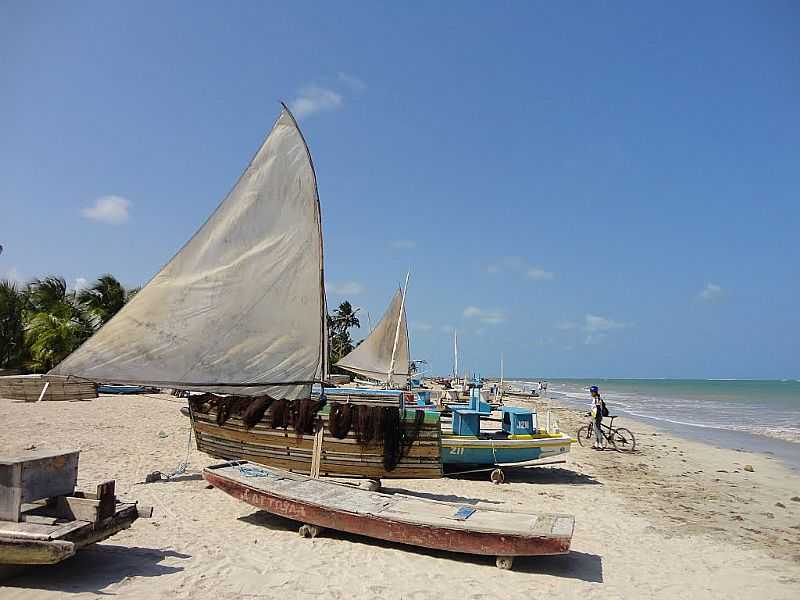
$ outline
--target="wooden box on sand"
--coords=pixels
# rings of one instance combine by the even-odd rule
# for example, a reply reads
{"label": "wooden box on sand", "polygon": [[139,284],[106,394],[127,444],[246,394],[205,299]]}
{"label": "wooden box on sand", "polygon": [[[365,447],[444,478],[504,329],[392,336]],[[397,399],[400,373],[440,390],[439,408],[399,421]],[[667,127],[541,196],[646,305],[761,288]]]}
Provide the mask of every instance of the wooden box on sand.
{"label": "wooden box on sand", "polygon": [[99,484],[94,492],[75,492],[79,451],[38,451],[13,456],[0,456],[0,578],[13,574],[17,566],[57,563],[71,556],[80,548],[107,538],[128,527],[140,516],[149,517],[152,509],[137,506],[136,502],[123,502],[115,496],[115,484],[113,480]]}

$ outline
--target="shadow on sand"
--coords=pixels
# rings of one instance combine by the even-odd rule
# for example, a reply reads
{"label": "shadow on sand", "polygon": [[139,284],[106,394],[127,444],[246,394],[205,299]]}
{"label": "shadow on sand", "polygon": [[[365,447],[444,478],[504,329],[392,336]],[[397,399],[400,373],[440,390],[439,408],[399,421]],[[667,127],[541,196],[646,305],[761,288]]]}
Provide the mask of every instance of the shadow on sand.
{"label": "shadow on sand", "polygon": [[450,494],[438,494],[426,492],[407,490],[402,488],[382,487],[380,492],[390,494],[400,494],[413,497],[445,502],[458,503],[474,505],[479,503],[486,504],[491,504],[502,505],[503,502],[480,498],[471,498]]}
{"label": "shadow on sand", "polygon": [[102,592],[104,588],[130,577],[156,577],[183,571],[183,566],[171,566],[159,564],[163,559],[188,559],[192,556],[174,551],[149,548],[119,546],[107,544],[96,544],[79,551],[72,557],[56,565],[42,565],[25,568],[13,576],[1,582],[0,585],[15,588],[55,591],[66,593],[93,593],[99,595],[115,595],[110,592]]}
{"label": "shadow on sand", "polygon": [[[590,476],[568,469],[556,467],[534,467],[503,469],[506,483],[562,484],[585,485],[602,485],[602,483]],[[472,480],[489,480],[489,471],[484,472],[457,474],[447,474],[447,477]]]}
{"label": "shadow on sand", "polygon": [[[602,556],[575,551],[571,551],[568,555],[516,557],[514,563],[513,570],[522,573],[546,574],[559,577],[599,583],[603,583]],[[496,570],[495,556],[464,554],[401,544],[349,533],[326,529],[322,532],[322,537],[365,546],[393,549],[400,551],[457,563],[489,567]],[[239,518],[240,521],[278,531],[296,532],[300,526],[299,522],[262,511],[258,511]]]}

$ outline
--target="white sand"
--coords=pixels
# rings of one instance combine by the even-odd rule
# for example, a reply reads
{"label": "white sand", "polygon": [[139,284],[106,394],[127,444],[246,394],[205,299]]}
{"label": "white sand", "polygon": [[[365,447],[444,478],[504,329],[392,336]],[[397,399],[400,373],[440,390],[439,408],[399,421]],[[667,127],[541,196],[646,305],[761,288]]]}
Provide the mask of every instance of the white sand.
{"label": "white sand", "polygon": [[[517,559],[513,572],[496,569],[493,558],[450,554],[394,545],[333,532],[312,541],[298,537],[295,523],[265,514],[214,489],[207,489],[199,474],[203,466],[216,461],[191,449],[188,475],[170,483],[138,484],[150,470],[172,470],[184,457],[190,422],[178,412],[183,401],[166,397],[103,397],[89,402],[29,404],[0,400],[0,452],[31,446],[81,450],[80,482],[87,486],[116,477],[118,494],[156,507],[153,519],[137,521],[131,528],[59,565],[34,569],[0,585],[1,600],[67,597],[77,599],[109,595],[119,598],[395,598],[418,599],[542,598],[555,593],[567,598],[721,598],[754,596],[760,600],[800,597],[800,502],[789,499],[800,494],[800,478],[768,457],[718,449],[673,438],[640,423],[625,423],[638,434],[642,451],[631,456],[574,447],[569,464],[512,474],[509,483],[495,487],[486,478],[388,481],[386,486],[449,500],[471,499],[534,511],[570,512],[577,517],[572,551],[568,556]],[[561,429],[574,431],[575,416],[564,412]],[[742,469],[745,463],[754,465],[753,474]]]}

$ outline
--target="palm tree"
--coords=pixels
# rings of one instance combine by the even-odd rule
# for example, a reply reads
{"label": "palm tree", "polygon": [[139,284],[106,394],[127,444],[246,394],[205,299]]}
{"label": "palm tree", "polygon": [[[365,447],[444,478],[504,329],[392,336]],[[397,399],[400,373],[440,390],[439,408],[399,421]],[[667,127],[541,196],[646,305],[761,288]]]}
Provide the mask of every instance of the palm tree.
{"label": "palm tree", "polygon": [[24,334],[24,317],[26,302],[23,292],[17,288],[15,283],[0,279],[0,368],[20,368],[26,359],[26,348]]}
{"label": "palm tree", "polygon": [[360,328],[360,322],[356,314],[359,309],[353,310],[351,303],[346,301],[341,303],[332,315],[328,315],[329,345],[329,364],[332,365],[348,353],[353,350],[354,346],[349,331],[352,327]]}
{"label": "palm tree", "polygon": [[28,286],[26,293],[28,303],[25,339],[30,351],[30,367],[35,371],[47,371],[62,361],[93,333],[92,320],[77,300],[76,293],[68,289],[65,280],[60,277],[51,276],[46,278],[33,280]]}
{"label": "palm tree", "polygon": [[354,311],[350,302],[344,300],[334,312],[332,319],[335,329],[340,332],[346,331],[353,327],[360,328],[360,321],[356,315],[358,308]]}
{"label": "palm tree", "polygon": [[87,312],[92,320],[94,327],[98,329],[112,318],[139,289],[126,291],[117,279],[108,273],[99,277],[91,287],[81,290],[77,295],[77,300]]}

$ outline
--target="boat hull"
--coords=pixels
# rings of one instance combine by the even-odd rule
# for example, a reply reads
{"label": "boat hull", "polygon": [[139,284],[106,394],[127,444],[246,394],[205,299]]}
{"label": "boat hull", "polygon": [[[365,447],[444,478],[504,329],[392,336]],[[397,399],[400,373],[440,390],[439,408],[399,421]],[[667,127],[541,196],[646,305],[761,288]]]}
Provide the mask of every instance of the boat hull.
{"label": "boat hull", "polygon": [[139,516],[139,512],[135,503],[118,503],[115,508],[113,515],[96,523],[77,520],[48,525],[32,522],[15,523],[0,521],[0,565],[30,565],[53,564],[60,562],[73,555],[78,550],[89,545],[106,539],[121,531],[130,527]]}
{"label": "boat hull", "polygon": [[555,435],[517,436],[511,439],[480,439],[469,436],[457,436],[445,433],[442,437],[442,462],[445,468],[456,466],[490,466],[525,462],[563,456],[569,452],[572,439],[566,435]]}
{"label": "boat hull", "polygon": [[279,483],[269,482],[270,476],[244,477],[237,474],[238,465],[230,463],[204,469],[204,477],[211,485],[259,509],[303,523],[383,540],[427,548],[472,554],[502,556],[527,556],[565,554],[569,551],[575,519],[568,515],[536,515],[476,509],[477,518],[470,524],[471,515],[461,522],[453,517],[460,505],[412,497],[376,493],[306,478],[284,484],[280,482],[281,474],[272,469]]}
{"label": "boat hull", "polygon": [[[198,450],[215,457],[231,460],[247,460],[258,464],[307,475],[311,473],[314,451],[314,435],[298,435],[291,427],[287,429],[270,427],[269,412],[263,421],[251,429],[247,429],[239,416],[233,415],[222,425],[217,424],[216,411],[212,406],[207,412],[200,412],[190,404],[190,413]],[[382,479],[399,478],[438,478],[442,476],[440,419],[438,413],[426,412],[424,422],[415,440],[392,470],[384,468],[382,444],[370,446],[359,443],[352,431],[343,439],[335,438],[330,432],[328,425],[329,405],[319,412],[322,421],[323,431],[319,473],[324,476]],[[406,424],[414,421],[416,410],[404,410]]]}

